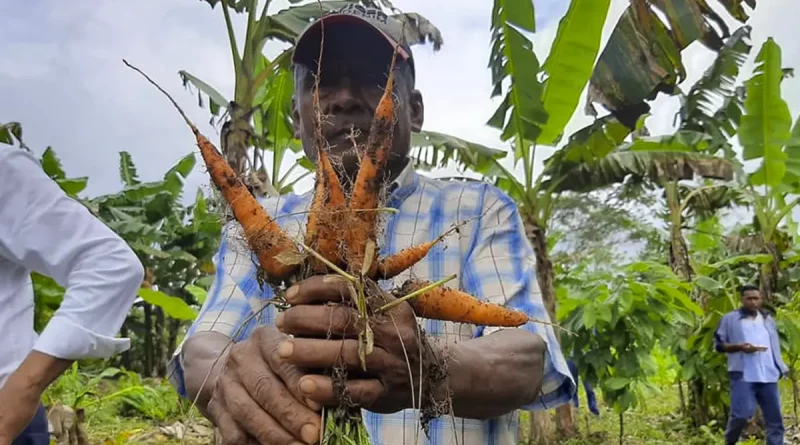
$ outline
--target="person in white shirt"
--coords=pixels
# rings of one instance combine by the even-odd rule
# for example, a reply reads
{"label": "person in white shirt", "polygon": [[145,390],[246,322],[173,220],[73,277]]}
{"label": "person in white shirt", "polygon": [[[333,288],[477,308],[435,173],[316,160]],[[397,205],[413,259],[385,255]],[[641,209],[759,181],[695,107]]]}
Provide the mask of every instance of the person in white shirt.
{"label": "person in white shirt", "polygon": [[[43,391],[76,360],[88,358],[107,358],[130,348],[130,339],[115,338],[133,304],[144,275],[143,266],[127,244],[84,206],[64,193],[55,181],[46,175],[38,161],[27,151],[14,147],[0,146],[0,339],[0,445],[30,445],[49,444],[47,421],[41,401]],[[32,270],[50,277],[66,288],[63,303],[39,335],[33,330],[34,298],[30,274]]]}

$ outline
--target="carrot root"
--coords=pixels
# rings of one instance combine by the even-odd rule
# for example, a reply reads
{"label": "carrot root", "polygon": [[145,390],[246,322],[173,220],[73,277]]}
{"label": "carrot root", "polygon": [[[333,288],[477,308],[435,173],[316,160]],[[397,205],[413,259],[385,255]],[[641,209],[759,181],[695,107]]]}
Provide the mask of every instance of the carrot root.
{"label": "carrot root", "polygon": [[201,154],[206,164],[213,183],[215,184],[232,210],[236,220],[242,227],[245,238],[267,276],[270,282],[279,282],[289,278],[299,267],[299,263],[281,261],[281,256],[286,258],[288,253],[300,253],[292,241],[251,194],[238,176],[228,164],[213,144],[195,128],[193,128]]}
{"label": "carrot root", "polygon": [[283,260],[287,258],[300,258],[301,254],[290,238],[270,216],[252,195],[219,151],[197,128],[171,96],[146,74],[123,59],[125,65],[136,71],[166,96],[180,114],[195,136],[197,144],[206,165],[212,181],[220,191],[233,212],[236,220],[241,225],[248,244],[259,261],[261,267],[266,274],[268,281],[278,283],[286,280],[299,269],[300,262]]}
{"label": "carrot root", "polygon": [[[392,145],[394,118],[393,88],[394,76],[394,69],[397,53],[395,49],[385,89],[377,107],[372,121],[366,149],[362,155],[359,170],[354,183],[349,205],[352,211],[347,226],[347,232],[345,236],[347,263],[351,271],[362,271],[367,241],[370,240],[377,243],[377,210],[381,186],[380,181],[384,179],[385,168]],[[377,267],[377,256],[375,255],[368,269],[370,275],[374,275]]]}
{"label": "carrot root", "polygon": [[409,269],[427,256],[431,249],[440,242],[453,231],[457,231],[458,225],[450,229],[435,239],[431,241],[417,245],[408,247],[395,254],[379,260],[376,268],[375,275],[378,279],[390,279]]}
{"label": "carrot root", "polygon": [[[492,303],[482,301],[475,297],[459,290],[441,287],[435,287],[407,300],[417,316],[430,319],[496,327],[518,327],[530,321],[528,316],[521,312]],[[431,285],[429,281],[407,280],[400,289],[400,294],[407,294]]]}

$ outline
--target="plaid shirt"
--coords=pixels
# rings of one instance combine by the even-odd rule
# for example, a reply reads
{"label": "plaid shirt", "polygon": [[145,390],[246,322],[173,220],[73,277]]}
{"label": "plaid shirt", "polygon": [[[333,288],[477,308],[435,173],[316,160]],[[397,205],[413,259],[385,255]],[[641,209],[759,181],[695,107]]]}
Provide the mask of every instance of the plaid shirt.
{"label": "plaid shirt", "polygon": [[[445,182],[418,175],[410,164],[391,185],[387,207],[397,208],[398,212],[386,214],[382,255],[392,254],[406,247],[432,240],[453,225],[468,221],[434,248],[427,257],[393,280],[397,286],[410,276],[434,281],[456,273],[460,289],[473,295],[523,311],[533,318],[549,321],[535,277],[535,254],[525,235],[516,205],[509,197],[490,184],[479,182]],[[238,225],[228,225],[214,263],[217,267],[215,280],[198,317],[189,330],[187,337],[201,331],[216,331],[239,341],[246,339],[257,326],[274,322],[276,311],[271,305],[263,307],[272,294],[268,286],[261,290],[257,282],[253,257],[244,246]],[[429,440],[420,429],[416,410],[406,410],[385,416],[364,410],[363,414],[373,445],[414,444],[445,445],[516,444],[518,415],[515,411],[498,418],[485,421],[444,416],[431,421]],[[529,323],[520,328],[539,334],[546,341],[547,347],[542,393],[526,410],[550,409],[570,401],[575,385],[551,326]],[[312,192],[302,195],[291,194],[262,201],[264,206],[292,236],[301,235]],[[451,341],[464,341],[499,329],[423,319],[419,319],[428,334]],[[179,346],[169,365],[170,379],[181,395],[186,397]]]}

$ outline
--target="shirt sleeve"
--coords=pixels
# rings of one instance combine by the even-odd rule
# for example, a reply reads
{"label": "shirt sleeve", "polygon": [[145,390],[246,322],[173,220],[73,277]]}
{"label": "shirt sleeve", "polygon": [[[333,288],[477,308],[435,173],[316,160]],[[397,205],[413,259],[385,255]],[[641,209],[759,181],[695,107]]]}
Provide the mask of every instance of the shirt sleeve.
{"label": "shirt sleeve", "polygon": [[[542,299],[536,276],[534,251],[526,235],[516,204],[506,195],[494,187],[487,185],[482,201],[482,213],[473,232],[472,248],[465,261],[462,278],[462,288],[468,292],[492,302],[524,312],[531,318],[549,323],[550,319]],[[576,387],[552,326],[534,322],[529,322],[519,328],[541,335],[547,346],[541,394],[535,401],[521,408],[525,410],[537,410],[550,409],[569,402],[576,391]],[[503,328],[479,326],[475,336],[487,335]]]}
{"label": "shirt sleeve", "polygon": [[729,343],[728,333],[728,329],[729,317],[723,316],[720,321],[718,326],[714,334],[714,347],[717,352],[724,352],[723,348],[724,344]]}
{"label": "shirt sleeve", "polygon": [[30,154],[20,149],[0,150],[0,254],[27,269],[49,276],[66,289],[63,301],[34,344],[34,350],[63,359],[106,358],[130,348],[130,339],[115,338],[132,305],[144,274],[143,266],[128,245],[84,206],[64,193],[52,179],[46,175],[38,161]]}
{"label": "shirt sleeve", "polygon": [[[252,305],[254,301],[262,301],[257,298],[252,298],[258,287],[253,281],[255,268],[252,255],[244,242],[242,242],[238,224],[230,223],[223,227],[220,246],[213,259],[215,267],[215,276],[206,299],[201,308],[198,315],[185,336],[184,341],[199,332],[215,332],[228,337],[235,342],[247,337],[257,323],[264,321],[255,319]],[[181,353],[183,341],[176,349],[168,365],[167,374],[171,383],[182,397],[187,397],[184,380],[184,372]],[[269,288],[265,285],[265,292],[269,292]]]}

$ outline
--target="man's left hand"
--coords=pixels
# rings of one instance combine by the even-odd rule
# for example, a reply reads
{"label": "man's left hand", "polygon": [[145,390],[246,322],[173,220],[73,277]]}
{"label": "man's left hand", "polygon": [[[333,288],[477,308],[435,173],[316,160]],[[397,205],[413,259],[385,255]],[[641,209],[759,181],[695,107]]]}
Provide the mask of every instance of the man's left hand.
{"label": "man's left hand", "polygon": [[[346,393],[355,404],[377,413],[390,413],[412,407],[412,394],[418,395],[420,363],[429,363],[434,353],[432,349],[421,347],[419,329],[414,312],[407,303],[402,303],[381,314],[377,323],[371,323],[374,336],[374,349],[366,357],[366,373],[362,370],[358,352],[359,344],[358,312],[351,306],[333,304],[352,300],[347,282],[337,276],[314,276],[299,283],[287,292],[286,299],[293,306],[279,315],[276,324],[280,331],[295,336],[278,346],[279,355],[288,363],[306,369],[329,369],[343,365],[348,371]],[[309,398],[324,405],[333,406],[337,404],[333,381],[330,376],[312,373],[299,380],[300,390]],[[394,298],[386,295],[388,301]]]}

